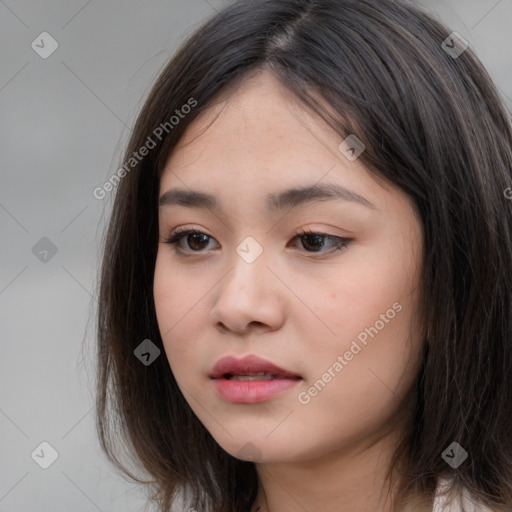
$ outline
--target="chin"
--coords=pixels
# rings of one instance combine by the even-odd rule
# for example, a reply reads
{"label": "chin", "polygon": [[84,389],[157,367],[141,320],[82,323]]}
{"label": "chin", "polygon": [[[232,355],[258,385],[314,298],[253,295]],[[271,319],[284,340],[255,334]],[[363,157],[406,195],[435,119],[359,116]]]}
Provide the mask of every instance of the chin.
{"label": "chin", "polygon": [[[236,436],[233,432],[233,438],[225,439],[221,440],[226,442],[217,442],[224,450],[232,456],[238,459],[258,463],[268,463],[288,461],[299,456],[296,449],[298,444],[294,442],[284,443],[279,439],[275,439],[271,441],[263,434],[260,439],[253,435],[242,440],[241,436]],[[236,442],[234,438],[238,439]]]}

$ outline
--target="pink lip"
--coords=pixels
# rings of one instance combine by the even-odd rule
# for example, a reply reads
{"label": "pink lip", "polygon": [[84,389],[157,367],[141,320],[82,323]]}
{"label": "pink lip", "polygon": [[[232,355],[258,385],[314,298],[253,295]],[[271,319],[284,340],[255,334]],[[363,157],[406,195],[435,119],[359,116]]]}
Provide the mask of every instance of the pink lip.
{"label": "pink lip", "polygon": [[275,374],[281,377],[287,377],[296,378],[300,376],[282,368],[269,361],[254,355],[248,355],[239,360],[233,356],[227,356],[218,360],[210,374],[210,378],[219,378],[228,373],[234,374],[253,373],[265,372],[271,374]]}
{"label": "pink lip", "polygon": [[216,378],[213,382],[216,389],[222,398],[232,403],[256,403],[266,401],[276,394],[286,390],[296,385],[302,379],[292,378],[280,378],[272,380],[265,380],[243,381],[229,380],[225,378]]}
{"label": "pink lip", "polygon": [[[255,403],[265,401],[269,399],[277,393],[281,392],[294,386],[301,380],[300,376],[282,368],[269,361],[253,355],[248,355],[241,359],[230,356],[222,358],[218,361],[211,372],[210,376],[218,393],[226,400],[232,403]],[[231,380],[225,377],[228,374],[258,373],[263,372],[279,376],[272,380],[261,380],[243,381]]]}

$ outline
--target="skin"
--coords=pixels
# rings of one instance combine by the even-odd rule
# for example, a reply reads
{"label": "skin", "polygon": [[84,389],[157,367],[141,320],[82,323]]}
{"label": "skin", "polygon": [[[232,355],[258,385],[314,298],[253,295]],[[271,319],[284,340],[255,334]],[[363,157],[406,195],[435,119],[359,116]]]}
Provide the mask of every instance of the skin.
{"label": "skin", "polygon": [[[194,189],[216,195],[222,206],[220,213],[171,204],[159,208],[160,237],[154,279],[154,300],[165,352],[179,386],[193,411],[223,449],[235,457],[256,461],[260,485],[252,511],[261,504],[260,511],[392,512],[391,503],[383,489],[385,471],[402,431],[396,428],[385,437],[390,420],[404,418],[405,408],[403,399],[418,374],[423,344],[418,320],[419,286],[423,255],[421,222],[408,196],[390,183],[383,187],[358,159],[350,162],[337,148],[343,139],[315,116],[304,110],[272,76],[263,72],[247,80],[230,98],[215,105],[192,123],[167,162],[160,182],[160,195],[172,188]],[[253,353],[303,377],[296,386],[258,404],[232,404],[219,397],[208,375],[216,361],[226,355],[242,356]],[[318,183],[337,183],[365,197],[375,209],[339,199],[313,203],[272,213],[265,210],[265,196],[288,188]],[[403,307],[365,346],[337,373],[306,405],[298,400],[348,350],[358,334],[374,324],[397,302]],[[332,252],[333,243],[301,238],[300,228],[353,240],[344,250]],[[175,247],[164,242],[177,227],[196,229],[213,238],[183,238],[178,244],[185,253],[176,255]],[[264,252],[250,265],[235,250],[248,235],[257,240]]]}

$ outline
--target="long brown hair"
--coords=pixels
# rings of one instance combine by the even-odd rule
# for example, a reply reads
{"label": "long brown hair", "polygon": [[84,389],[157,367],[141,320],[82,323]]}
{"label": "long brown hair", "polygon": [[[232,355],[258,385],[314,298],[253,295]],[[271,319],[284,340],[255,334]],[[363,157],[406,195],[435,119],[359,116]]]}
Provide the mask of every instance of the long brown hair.
{"label": "long brown hair", "polygon": [[[512,202],[504,191],[512,185],[512,129],[509,115],[492,80],[470,47],[463,49],[446,26],[409,2],[388,0],[242,0],[229,5],[202,25],[182,46],[158,77],[137,119],[122,163],[131,162],[119,176],[114,204],[103,247],[103,260],[99,278],[97,412],[98,437],[110,461],[137,482],[151,483],[152,498],[162,512],[167,512],[182,492],[197,511],[248,512],[255,499],[258,483],[255,463],[237,459],[223,450],[199,421],[180,392],[165,355],[157,323],[152,288],[158,241],[158,182],[165,163],[189,124],[223,95],[229,97],[244,80],[263,69],[274,74],[305,107],[318,114],[344,138],[353,133],[367,146],[358,159],[375,175],[399,186],[408,194],[420,213],[424,229],[423,316],[427,335],[423,362],[415,388],[414,423],[397,449],[391,465],[404,476],[395,504],[398,510],[412,496],[432,496],[439,477],[453,479],[454,489],[466,488],[495,510],[512,510]],[[138,466],[148,471],[149,479],[134,475],[117,457],[117,441],[124,443]],[[147,338],[163,352],[152,364],[145,366],[133,352]],[[455,441],[469,454],[467,460],[455,469],[448,465],[441,453]],[[141,159],[132,156],[144,146],[149,149]]]}

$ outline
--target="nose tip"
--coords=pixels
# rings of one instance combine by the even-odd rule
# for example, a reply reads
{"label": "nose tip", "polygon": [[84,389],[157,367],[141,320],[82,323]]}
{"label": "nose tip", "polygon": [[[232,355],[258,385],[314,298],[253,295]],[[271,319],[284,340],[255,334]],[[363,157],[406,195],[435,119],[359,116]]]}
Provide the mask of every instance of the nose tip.
{"label": "nose tip", "polygon": [[[252,262],[248,264],[242,255],[240,260],[236,261],[220,283],[214,298],[213,306],[210,317],[211,323],[224,331],[235,332],[243,336],[250,332],[268,329],[274,329],[283,322],[282,311],[278,303],[280,282],[265,264],[264,260],[258,260],[261,253],[255,259],[251,258]],[[249,255],[254,256],[255,252],[251,252],[251,242],[249,242]]]}

